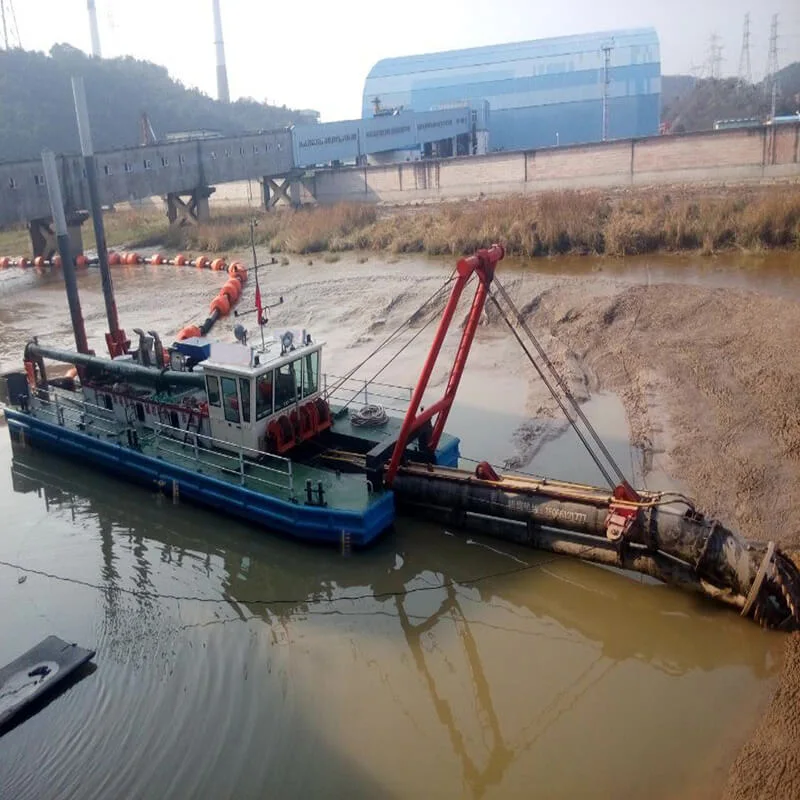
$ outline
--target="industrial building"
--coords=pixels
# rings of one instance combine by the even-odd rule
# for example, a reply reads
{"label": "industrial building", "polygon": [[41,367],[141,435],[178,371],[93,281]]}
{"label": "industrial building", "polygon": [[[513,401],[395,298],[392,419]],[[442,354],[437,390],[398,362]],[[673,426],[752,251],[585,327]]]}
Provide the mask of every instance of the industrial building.
{"label": "industrial building", "polygon": [[415,161],[426,156],[442,156],[467,155],[486,151],[479,149],[479,125],[469,107],[460,107],[420,112],[409,110],[385,111],[377,107],[366,119],[299,125],[292,127],[292,137],[294,161],[296,167],[328,166]]}
{"label": "industrial building", "polygon": [[661,78],[659,42],[655,29],[623,30],[450,51],[440,53],[384,59],[375,64],[365,81],[362,116],[366,119],[373,116],[375,106],[421,112],[460,105],[472,108],[473,118],[483,113],[487,118],[488,151],[528,149],[659,134]]}

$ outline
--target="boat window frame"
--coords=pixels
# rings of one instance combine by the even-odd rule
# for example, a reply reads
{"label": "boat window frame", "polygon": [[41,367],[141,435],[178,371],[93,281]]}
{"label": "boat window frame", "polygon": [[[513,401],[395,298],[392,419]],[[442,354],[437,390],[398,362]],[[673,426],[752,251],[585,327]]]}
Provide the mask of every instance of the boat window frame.
{"label": "boat window frame", "polygon": [[[320,350],[318,349],[304,355],[301,359],[302,363],[302,398],[304,399],[318,393],[319,389],[320,363]],[[313,388],[307,392],[307,384],[308,364],[313,360],[315,361],[313,370],[312,370],[314,381]]]}
{"label": "boat window frame", "polygon": [[[222,405],[224,418],[227,422],[241,426],[241,400],[239,394],[238,379],[234,376],[220,375],[220,382]],[[235,409],[233,406],[226,403],[226,396],[230,396],[231,394],[235,394],[236,405]],[[224,385],[227,380],[233,385],[234,393],[225,390]]]}
{"label": "boat window frame", "polygon": [[[273,370],[275,377],[273,395],[273,414],[285,410],[297,404],[298,400],[296,371],[294,365],[301,359],[294,359],[283,364]],[[280,377],[291,377],[293,386],[291,398],[287,395],[286,399],[280,406],[278,402],[278,389]],[[288,369],[288,374],[282,374],[283,369]]]}
{"label": "boat window frame", "polygon": [[[222,403],[219,379],[218,375],[206,374],[206,389],[209,405],[217,407],[221,407]],[[213,380],[216,384],[216,403],[212,398],[212,393],[210,389],[210,382]]]}
{"label": "boat window frame", "polygon": [[[256,382],[255,394],[256,402],[256,413],[255,417],[258,422],[274,413],[275,388],[274,371],[272,368],[256,376],[255,380]],[[268,403],[259,408],[260,387],[261,383],[269,380],[270,388],[269,399]]]}
{"label": "boat window frame", "polygon": [[[243,424],[250,424],[252,419],[251,410],[251,405],[253,396],[252,387],[253,378],[249,376],[240,376],[239,381],[240,411],[241,419]],[[247,392],[247,397],[245,400],[245,387]]]}

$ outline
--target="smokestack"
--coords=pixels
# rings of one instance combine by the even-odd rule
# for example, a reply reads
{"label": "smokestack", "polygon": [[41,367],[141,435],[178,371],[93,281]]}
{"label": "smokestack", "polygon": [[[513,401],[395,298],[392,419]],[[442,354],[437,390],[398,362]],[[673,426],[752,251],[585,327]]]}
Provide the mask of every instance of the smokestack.
{"label": "smokestack", "polygon": [[98,26],[95,0],[88,0],[87,3],[89,16],[91,39],[92,55],[97,58],[101,58],[101,51]]}
{"label": "smokestack", "polygon": [[220,7],[220,0],[212,0],[213,4],[214,27],[216,55],[217,85],[218,100],[226,103],[230,102],[227,73],[225,59]]}

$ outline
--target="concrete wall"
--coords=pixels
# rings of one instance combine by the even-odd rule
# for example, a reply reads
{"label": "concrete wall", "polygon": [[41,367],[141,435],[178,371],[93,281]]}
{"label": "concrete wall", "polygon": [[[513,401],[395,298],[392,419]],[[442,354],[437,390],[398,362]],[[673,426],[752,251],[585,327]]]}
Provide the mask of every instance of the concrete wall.
{"label": "concrete wall", "polygon": [[394,204],[432,201],[514,193],[531,193],[552,189],[602,188],[682,183],[716,183],[800,178],[800,124],[787,124],[778,126],[618,141],[599,144],[436,160],[391,165],[319,171],[305,182],[319,204],[346,201],[379,202]]}

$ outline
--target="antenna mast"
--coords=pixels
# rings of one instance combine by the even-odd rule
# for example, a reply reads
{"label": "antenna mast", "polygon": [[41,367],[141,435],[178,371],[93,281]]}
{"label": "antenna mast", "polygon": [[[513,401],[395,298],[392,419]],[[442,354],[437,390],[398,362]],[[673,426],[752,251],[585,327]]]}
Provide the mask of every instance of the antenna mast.
{"label": "antenna mast", "polygon": [[742,43],[738,74],[740,85],[752,84],[752,74],[750,52],[750,13],[745,13]]}
{"label": "antenna mast", "polygon": [[774,14],[771,23],[769,53],[767,71],[765,79],[765,88],[771,90],[771,120],[775,118],[776,112],[778,85],[778,80],[777,76],[778,70],[778,14]]}
{"label": "antenna mast", "polygon": [[723,60],[722,55],[723,46],[720,42],[720,37],[714,32],[709,39],[709,75],[711,79],[718,80],[721,76],[721,65]]}

